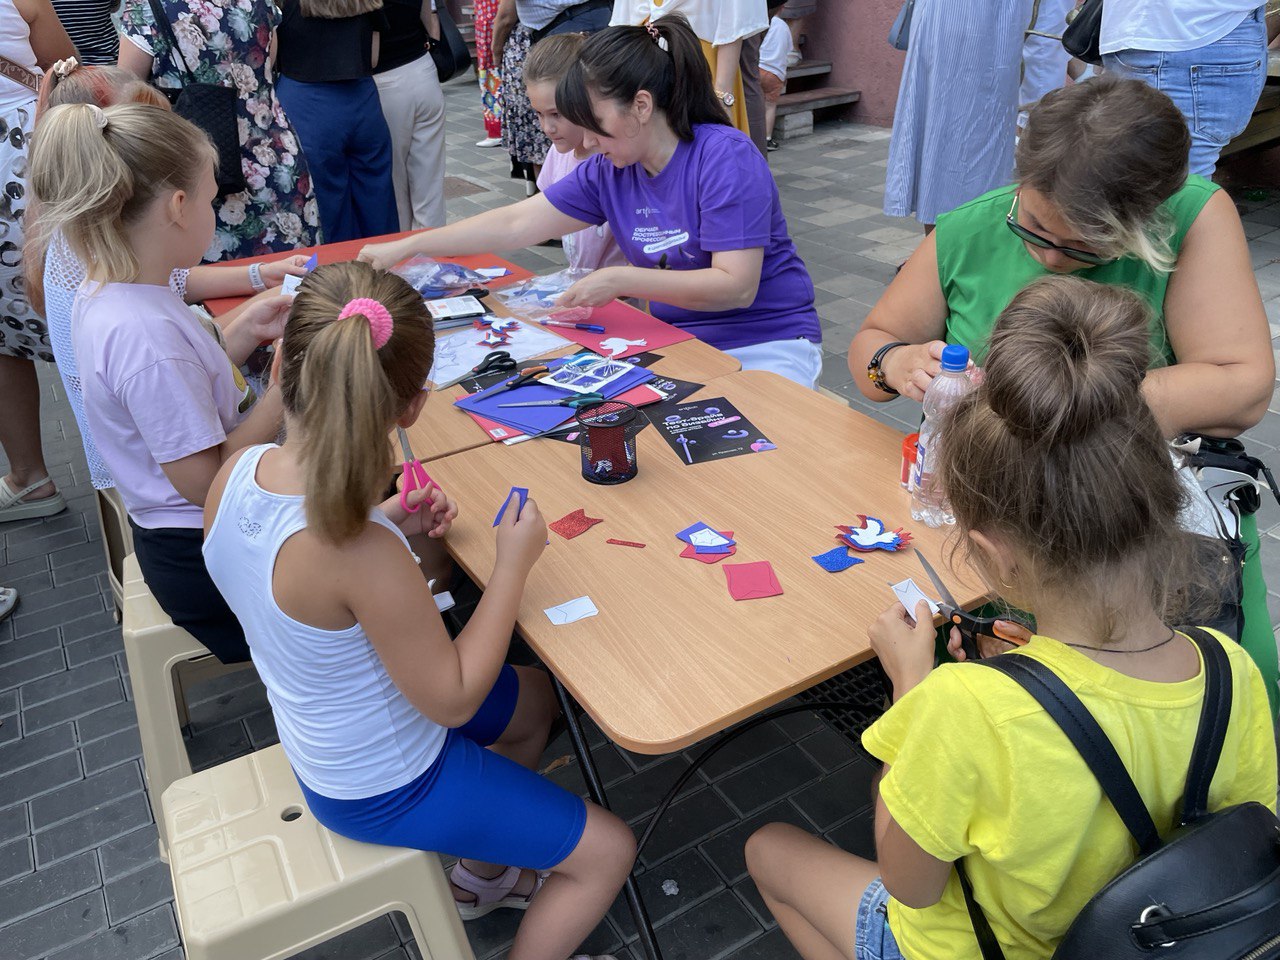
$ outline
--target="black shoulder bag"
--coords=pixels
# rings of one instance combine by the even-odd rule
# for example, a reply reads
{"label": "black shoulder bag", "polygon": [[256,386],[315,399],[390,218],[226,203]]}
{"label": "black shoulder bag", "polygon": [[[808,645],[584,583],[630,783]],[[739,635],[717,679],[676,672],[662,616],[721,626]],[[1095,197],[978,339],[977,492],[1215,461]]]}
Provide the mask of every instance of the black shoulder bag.
{"label": "black shoulder bag", "polygon": [[[1181,814],[1173,831],[1162,840],[1138,791],[1108,737],[1080,700],[1052,670],[1029,657],[1009,654],[979,662],[1011,677],[1041,704],[1080,753],[1137,844],[1139,858],[1104,887],[1080,910],[1053,955],[1054,960],[1268,960],[1280,957],[1280,823],[1266,806],[1253,801],[1210,813],[1208,795],[1231,715],[1232,679],[1227,655],[1217,639],[1195,627],[1185,631],[1200,649],[1204,659],[1205,695],[1188,772]],[[984,960],[1003,960],[1003,953],[976,900],[961,862],[955,864]]]}
{"label": "black shoulder bag", "polygon": [[180,89],[158,88],[171,101],[175,113],[202,129],[213,143],[219,158],[216,174],[219,197],[244,191],[248,185],[243,170],[238,123],[238,95],[234,88],[222,85],[197,82],[181,51],[162,3],[158,0],[149,0],[157,29],[169,48],[171,58],[185,76],[185,83]]}
{"label": "black shoulder bag", "polygon": [[441,84],[470,69],[472,60],[466,43],[448,10],[446,0],[437,0],[436,9],[437,20],[440,33],[439,39],[429,38],[429,51],[435,63],[439,80]]}
{"label": "black shoulder bag", "polygon": [[1062,36],[1062,44],[1071,55],[1089,64],[1099,65],[1103,62],[1100,50],[1100,37],[1103,13],[1103,0],[1085,0],[1076,10]]}

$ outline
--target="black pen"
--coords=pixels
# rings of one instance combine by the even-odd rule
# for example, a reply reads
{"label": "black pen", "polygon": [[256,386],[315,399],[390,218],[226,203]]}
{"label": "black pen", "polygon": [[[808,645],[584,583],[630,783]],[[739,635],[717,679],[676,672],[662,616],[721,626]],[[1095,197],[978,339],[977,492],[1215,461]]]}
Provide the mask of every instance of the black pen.
{"label": "black pen", "polygon": [[664,252],[661,256],[657,265],[657,269],[662,270],[668,269],[668,255]]}

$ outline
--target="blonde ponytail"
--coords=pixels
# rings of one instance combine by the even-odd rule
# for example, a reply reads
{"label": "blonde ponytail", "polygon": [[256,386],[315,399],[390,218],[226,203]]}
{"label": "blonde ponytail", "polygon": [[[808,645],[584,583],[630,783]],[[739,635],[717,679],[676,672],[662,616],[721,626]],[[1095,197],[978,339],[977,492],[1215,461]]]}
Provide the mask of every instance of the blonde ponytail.
{"label": "blonde ponytail", "polygon": [[[320,266],[301,285],[284,333],[281,387],[285,409],[294,419],[302,438],[308,525],[325,539],[339,544],[356,536],[365,527],[370,509],[391,480],[393,464],[387,435],[395,420],[422,389],[434,356],[434,333],[421,296],[401,278],[358,262]],[[336,320],[349,302],[365,297],[386,307],[394,322],[389,339],[377,348],[368,317],[358,312]]]}

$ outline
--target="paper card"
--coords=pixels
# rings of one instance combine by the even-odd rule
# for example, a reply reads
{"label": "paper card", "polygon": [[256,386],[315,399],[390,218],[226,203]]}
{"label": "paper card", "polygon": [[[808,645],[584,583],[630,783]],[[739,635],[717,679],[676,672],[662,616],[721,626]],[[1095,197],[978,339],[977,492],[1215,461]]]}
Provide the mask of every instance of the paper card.
{"label": "paper card", "polygon": [[[736,554],[736,545],[731,546],[728,553],[718,554],[712,554],[698,553],[695,547],[690,544],[679,554],[679,558],[694,559],[706,564],[715,564]],[[734,531],[719,531],[726,538],[732,539]]]}
{"label": "paper card", "polygon": [[862,558],[851,556],[848,547],[837,547],[811,558],[827,572],[839,572],[864,562]]}
{"label": "paper card", "polygon": [[475,296],[459,296],[440,299],[427,300],[426,305],[433,320],[461,318],[479,316],[483,316],[486,312],[485,308]]}
{"label": "paper card", "polygon": [[503,267],[482,267],[475,270],[480,274],[489,280],[501,278],[510,275],[511,271]]}
{"label": "paper card", "polygon": [[[563,327],[561,331],[564,336],[606,357],[623,358],[693,339],[693,334],[670,325],[630,305],[615,300],[592,311],[590,322],[605,327],[604,334]],[[559,311],[551,314],[550,319],[561,319]]]}
{"label": "paper card", "polygon": [[306,276],[286,275],[282,281],[281,290],[282,295],[286,295],[292,297],[296,296],[298,289]]}
{"label": "paper card", "polygon": [[566,540],[575,538],[602,521],[602,518],[593,518],[586,515],[584,509],[580,508],[549,524],[548,527]]}
{"label": "paper card", "polygon": [[597,615],[599,611],[589,597],[585,596],[545,609],[544,613],[554,625],[565,625],[573,623],[579,620]]}
{"label": "paper card", "polygon": [[663,407],[659,414],[650,415],[650,420],[682,461],[689,465],[777,448],[726,399],[721,397],[680,404],[673,407]]}
{"label": "paper card", "polygon": [[736,600],[760,599],[783,594],[783,590],[769,561],[756,562],[724,565],[723,569],[725,573],[730,594]]}
{"label": "paper card", "polygon": [[702,547],[724,547],[731,546],[734,542],[731,537],[726,537],[703,522],[698,522],[676,534],[677,539],[681,540],[695,548]]}
{"label": "paper card", "polygon": [[510,491],[507,497],[503,502],[493,522],[494,527],[498,526],[502,520],[507,509],[511,501],[512,497],[518,497],[518,505],[516,509],[517,520],[521,511],[522,511],[527,501],[529,492],[527,488],[513,486]]}
{"label": "paper card", "polygon": [[937,616],[940,611],[939,605],[923,593],[911,577],[897,583],[891,584],[892,589],[898,599],[906,609],[913,622],[915,613],[919,602],[923,601],[927,603],[933,616]]}

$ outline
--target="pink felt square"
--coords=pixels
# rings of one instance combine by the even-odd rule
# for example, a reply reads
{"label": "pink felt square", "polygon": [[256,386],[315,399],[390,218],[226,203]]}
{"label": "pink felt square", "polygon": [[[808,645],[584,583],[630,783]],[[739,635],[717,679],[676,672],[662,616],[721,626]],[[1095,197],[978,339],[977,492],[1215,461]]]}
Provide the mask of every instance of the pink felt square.
{"label": "pink felt square", "polygon": [[[705,553],[697,553],[694,544],[688,544],[679,556],[683,558],[695,559],[706,564],[714,564],[734,555],[736,551],[736,545],[732,545],[726,553],[713,554]],[[723,536],[729,539],[733,539],[733,531],[717,531]]]}
{"label": "pink felt square", "polygon": [[747,563],[727,564],[722,568],[726,575],[729,592],[735,600],[742,600],[764,598],[783,594],[783,590],[771,565],[767,560]]}

